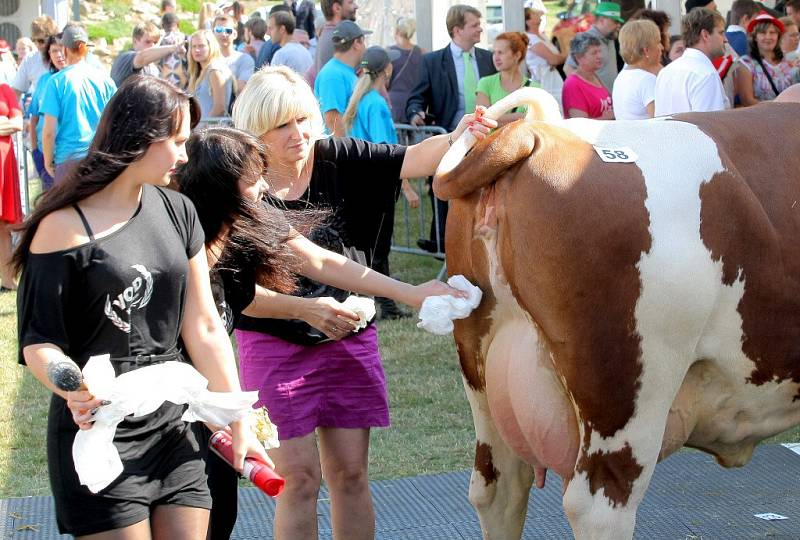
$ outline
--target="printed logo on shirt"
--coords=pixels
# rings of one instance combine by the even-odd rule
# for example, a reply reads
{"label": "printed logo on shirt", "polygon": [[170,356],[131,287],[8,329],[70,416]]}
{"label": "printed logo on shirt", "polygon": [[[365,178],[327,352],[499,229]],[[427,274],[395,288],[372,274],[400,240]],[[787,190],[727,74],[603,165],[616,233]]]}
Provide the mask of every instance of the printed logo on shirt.
{"label": "printed logo on shirt", "polygon": [[222,321],[224,326],[229,334],[233,331],[233,312],[231,307],[223,300],[218,303],[218,312]]}
{"label": "printed logo on shirt", "polygon": [[[135,277],[130,285],[114,298],[108,295],[105,303],[104,312],[107,317],[117,328],[126,333],[130,333],[131,328],[130,324],[131,312],[134,308],[139,309],[144,307],[149,303],[153,290],[153,279],[151,274],[143,265],[132,265],[132,268],[136,270],[141,275]],[[121,315],[127,315],[128,322],[124,320]]]}

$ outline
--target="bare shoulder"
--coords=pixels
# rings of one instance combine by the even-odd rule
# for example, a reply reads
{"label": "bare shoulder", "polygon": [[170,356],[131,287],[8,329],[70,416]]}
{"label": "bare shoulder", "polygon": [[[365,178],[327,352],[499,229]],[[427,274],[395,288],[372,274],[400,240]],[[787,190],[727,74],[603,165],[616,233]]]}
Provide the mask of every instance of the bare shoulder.
{"label": "bare shoulder", "polygon": [[89,239],[77,213],[72,207],[60,209],[49,214],[41,221],[33,238],[30,249],[31,253],[49,253],[72,248],[87,243]]}

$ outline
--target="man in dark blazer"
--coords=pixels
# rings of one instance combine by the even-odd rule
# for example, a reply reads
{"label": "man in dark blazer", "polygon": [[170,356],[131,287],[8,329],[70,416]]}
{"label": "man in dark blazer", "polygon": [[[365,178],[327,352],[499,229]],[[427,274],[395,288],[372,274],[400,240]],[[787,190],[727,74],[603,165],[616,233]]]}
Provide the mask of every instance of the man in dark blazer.
{"label": "man in dark blazer", "polygon": [[[424,55],[419,81],[407,102],[406,113],[412,124],[418,126],[427,124],[440,126],[449,131],[453,131],[465,113],[474,112],[474,86],[480,78],[496,73],[491,52],[474,46],[480,41],[482,30],[480,22],[481,14],[476,8],[464,5],[454,5],[447,12],[446,23],[451,42],[444,48]],[[430,239],[419,239],[418,246],[432,252],[444,250],[444,227],[447,211],[447,204],[437,199],[434,205],[433,191],[429,190],[437,218],[432,222]],[[465,79],[472,90],[471,95],[464,95]],[[465,70],[468,61],[474,75],[470,76]]]}

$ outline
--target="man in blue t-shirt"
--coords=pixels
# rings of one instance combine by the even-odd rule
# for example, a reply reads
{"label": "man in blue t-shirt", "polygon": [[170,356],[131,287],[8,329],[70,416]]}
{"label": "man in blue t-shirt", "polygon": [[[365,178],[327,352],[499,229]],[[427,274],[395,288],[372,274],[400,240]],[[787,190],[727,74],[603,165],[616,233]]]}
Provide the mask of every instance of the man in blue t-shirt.
{"label": "man in blue t-shirt", "polygon": [[68,24],[64,29],[62,37],[67,66],[49,79],[39,111],[44,115],[44,125],[42,133],[42,149],[44,156],[45,167],[56,183],[60,182],[77,160],[85,156],[90,145],[103,110],[116,90],[115,82],[105,73],[86,63],[88,35],[84,28],[76,25]]}
{"label": "man in blue t-shirt", "polygon": [[364,36],[373,33],[362,29],[355,23],[349,20],[344,20],[337,25],[333,32],[334,56],[322,68],[316,78],[314,85],[314,93],[319,101],[327,132],[337,136],[345,136],[345,129],[342,118],[346,109],[357,80],[356,69],[360,64],[366,48]]}

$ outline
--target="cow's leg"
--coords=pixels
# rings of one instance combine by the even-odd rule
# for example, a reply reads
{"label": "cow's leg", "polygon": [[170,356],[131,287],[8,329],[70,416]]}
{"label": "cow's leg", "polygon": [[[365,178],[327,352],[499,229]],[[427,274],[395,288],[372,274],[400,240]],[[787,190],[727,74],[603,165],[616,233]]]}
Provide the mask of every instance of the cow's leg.
{"label": "cow's leg", "polygon": [[528,497],[534,477],[533,468],[513,453],[502,439],[491,418],[485,392],[473,389],[464,379],[464,386],[471,407],[477,440],[476,444],[475,465],[471,475],[469,490],[469,500],[478,513],[484,538],[488,540],[515,540],[521,537],[526,514]]}
{"label": "cow's leg", "polygon": [[[632,538],[635,525],[636,511],[641,498],[632,494],[622,504],[607,498],[605,490],[618,481],[626,482],[623,478],[629,477],[626,467],[624,456],[611,453],[607,455],[594,453],[589,449],[579,451],[579,461],[591,461],[586,469],[576,473],[568,482],[563,498],[564,509],[576,540],[620,540]],[[646,484],[639,492],[643,495],[649,476],[645,479],[642,472],[638,478]]]}
{"label": "cow's leg", "polygon": [[645,356],[643,363],[645,367],[635,405],[635,413],[625,426],[611,436],[603,437],[587,422],[580,425],[581,446],[573,475],[564,493],[564,508],[577,540],[629,539],[633,536],[637,508],[643,498],[658,459],[668,414],[687,369],[686,363],[659,361],[665,358],[675,357],[674,351],[644,341]]}

